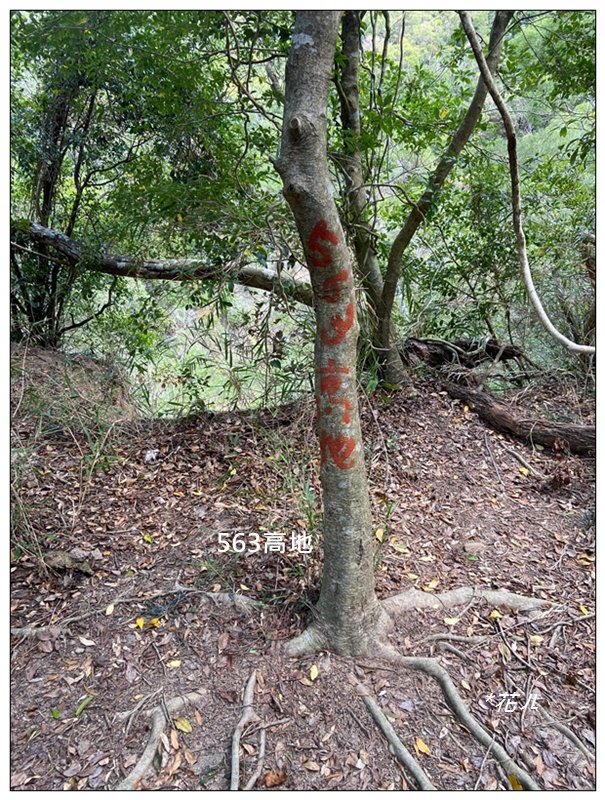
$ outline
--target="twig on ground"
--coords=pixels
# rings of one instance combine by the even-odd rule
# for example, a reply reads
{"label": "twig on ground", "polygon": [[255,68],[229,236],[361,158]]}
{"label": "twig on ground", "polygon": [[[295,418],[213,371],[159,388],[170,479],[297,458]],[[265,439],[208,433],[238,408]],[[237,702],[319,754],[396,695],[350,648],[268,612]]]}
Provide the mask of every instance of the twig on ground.
{"label": "twig on ground", "polygon": [[256,671],[254,670],[248,680],[245,690],[243,700],[243,713],[234,731],[232,740],[231,771],[230,790],[237,791],[239,787],[240,759],[239,756],[239,746],[242,733],[245,726],[249,722],[258,719],[252,707],[256,680]]}
{"label": "twig on ground", "polygon": [[477,636],[469,636],[469,637],[457,634],[449,633],[437,633],[439,634],[434,634],[427,637],[414,643],[415,646],[433,640],[439,641],[441,640],[457,642],[469,644],[483,644],[489,637],[485,635]]}
{"label": "twig on ground", "polygon": [[347,709],[350,715],[357,724],[367,739],[370,739],[370,734],[368,730],[359,719],[356,714],[351,709]]}
{"label": "twig on ground", "polygon": [[[124,712],[120,712],[115,715],[114,719],[119,720],[128,719],[125,730],[126,735],[128,734],[131,727],[139,712],[144,705],[161,691],[163,690],[160,688],[145,696],[141,699],[139,701],[131,711]],[[109,724],[108,727],[112,727]]]}
{"label": "twig on ground", "polygon": [[508,650],[522,665],[531,670],[535,669],[529,662],[524,659],[517,653],[515,649],[508,641],[499,620],[495,620],[498,632]]}
{"label": "twig on ground", "polygon": [[539,635],[543,635],[548,632],[554,629],[571,625],[576,624],[574,623],[585,621],[595,617],[595,612],[584,615],[577,616],[569,620],[560,621],[551,625],[548,627],[538,631]]}
{"label": "twig on ground", "polygon": [[376,703],[369,695],[368,691],[362,684],[358,684],[357,690],[372,717],[388,741],[391,750],[399,761],[412,777],[421,790],[437,790],[418,762],[405,747],[392,726]]}
{"label": "twig on ground", "polygon": [[479,787],[479,782],[480,782],[483,771],[491,750],[491,745],[486,751],[479,770],[479,774],[475,783],[474,791],[477,791]]}
{"label": "twig on ground", "polygon": [[[148,742],[143,753],[130,773],[116,787],[116,791],[127,791],[135,788],[151,765],[161,739],[162,734],[167,722],[164,708],[160,705],[151,710],[147,711],[145,715],[151,719],[152,727]],[[198,703],[205,699],[205,689],[172,698],[164,704],[170,714],[177,712],[188,703]]]}
{"label": "twig on ground", "polygon": [[536,475],[539,479],[543,480],[547,480],[547,476],[546,476],[538,470],[530,465],[521,455],[514,451],[502,445],[502,449],[507,453],[516,459],[523,467],[531,472]]}
{"label": "twig on ground", "polygon": [[505,485],[504,484],[496,461],[487,436],[487,432],[484,432],[484,441],[489,455],[496,472],[497,477],[502,489],[502,494],[507,494]]}

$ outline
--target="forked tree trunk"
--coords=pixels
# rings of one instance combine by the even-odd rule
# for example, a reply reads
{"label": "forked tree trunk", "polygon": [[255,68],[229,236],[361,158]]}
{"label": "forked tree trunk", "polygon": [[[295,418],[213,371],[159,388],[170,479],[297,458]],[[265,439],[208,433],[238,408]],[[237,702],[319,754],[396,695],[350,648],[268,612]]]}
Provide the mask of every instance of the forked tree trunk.
{"label": "forked tree trunk", "polygon": [[323,647],[348,655],[363,653],[389,620],[375,596],[373,536],[356,389],[356,346],[358,328],[351,258],[329,185],[326,126],[327,101],[341,11],[300,11],[297,15],[286,71],[286,90],[281,150],[275,165],[283,181],[285,196],[293,212],[312,278],[317,326],[315,349],[315,379],[324,509],[324,564],[320,597],[310,627],[288,646],[292,655]]}
{"label": "forked tree trunk", "polygon": [[396,331],[390,318],[391,331],[387,350],[382,348],[378,336],[378,319],[384,287],[383,279],[371,229],[370,212],[360,145],[361,129],[361,117],[359,105],[359,67],[361,59],[361,11],[345,11],[342,20],[342,63],[340,67],[340,79],[339,92],[341,112],[341,121],[344,137],[342,160],[349,218],[347,222],[350,240],[355,252],[358,270],[369,300],[374,317],[370,334],[379,356],[383,378],[387,383],[411,387],[412,383],[398,349]]}

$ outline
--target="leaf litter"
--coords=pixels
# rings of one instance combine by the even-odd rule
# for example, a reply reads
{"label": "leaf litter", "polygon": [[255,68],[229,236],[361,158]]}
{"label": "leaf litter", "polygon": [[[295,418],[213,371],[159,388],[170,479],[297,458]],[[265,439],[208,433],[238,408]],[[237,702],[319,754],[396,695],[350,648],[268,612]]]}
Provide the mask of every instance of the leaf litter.
{"label": "leaf litter", "polygon": [[[317,594],[320,572],[320,488],[311,404],[305,400],[271,413],[212,414],[175,422],[130,422],[114,427],[106,443],[112,454],[105,467],[84,475],[77,441],[50,437],[37,454],[36,479],[22,489],[32,525],[50,552],[80,549],[94,574],[73,570],[40,572],[37,561],[25,552],[11,564],[11,624],[16,628],[58,625],[73,616],[69,627],[12,641],[11,787],[41,790],[113,788],[137,761],[146,738],[145,699],[157,691],[166,699],[204,687],[209,703],[173,719],[156,766],[141,779],[140,789],[228,789],[231,736],[240,716],[243,687],[252,668],[258,673],[254,710],[267,726],[267,750],[257,789],[412,789],[366,710],[352,691],[351,672],[369,688],[406,747],[416,750],[429,777],[442,789],[506,788],[506,776],[456,721],[433,682],[421,674],[399,673],[322,654],[297,662],[282,657],[278,644],[301,630]],[[488,730],[507,742],[510,755],[528,764],[544,788],[588,789],[594,787],[594,767],[539,713],[541,704],[585,743],[594,743],[594,542],[580,520],[594,504],[594,460],[531,450],[491,430],[428,383],[414,400],[376,394],[363,413],[376,538],[377,590],[382,598],[414,587],[435,595],[461,585],[504,589],[548,599],[554,606],[532,623],[514,611],[477,602],[444,614],[442,609],[414,611],[397,620],[391,642],[407,655],[435,654],[451,674],[468,706]],[[313,552],[220,552],[219,533],[230,542],[280,533],[287,544],[294,531],[313,536]],[[262,612],[246,616],[192,594],[173,592],[176,585],[211,593],[240,593],[265,603]],[[513,447],[541,473],[550,475],[563,465],[571,480],[546,489],[505,455]],[[255,772],[257,735],[244,733],[241,751],[242,780]],[[144,703],[127,731],[114,715],[134,709]],[[499,468],[498,477],[483,439],[486,434]],[[513,710],[497,706],[505,694]]]}

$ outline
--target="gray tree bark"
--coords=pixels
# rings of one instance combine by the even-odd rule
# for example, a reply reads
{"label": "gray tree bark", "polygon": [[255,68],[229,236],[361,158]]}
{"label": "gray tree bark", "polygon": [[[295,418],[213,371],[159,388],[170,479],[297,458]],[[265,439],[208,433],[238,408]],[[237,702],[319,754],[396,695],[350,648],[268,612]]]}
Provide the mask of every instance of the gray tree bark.
{"label": "gray tree bark", "polygon": [[317,326],[315,349],[315,379],[324,509],[324,562],[320,597],[310,627],[287,647],[292,655],[327,646],[339,654],[354,655],[364,653],[389,622],[374,592],[374,543],[356,389],[356,346],[358,330],[352,260],[330,189],[327,158],[327,101],[340,17],[340,11],[299,11],[297,15],[286,71],[286,93],[280,154],[275,165],[283,181],[284,194],[293,212],[311,275]]}

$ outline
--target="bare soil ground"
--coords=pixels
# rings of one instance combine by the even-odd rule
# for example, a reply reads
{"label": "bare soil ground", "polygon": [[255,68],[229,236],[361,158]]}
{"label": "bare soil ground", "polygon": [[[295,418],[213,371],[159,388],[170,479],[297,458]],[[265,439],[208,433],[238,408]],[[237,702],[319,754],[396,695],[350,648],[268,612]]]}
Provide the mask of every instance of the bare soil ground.
{"label": "bare soil ground", "polygon": [[[115,422],[96,431],[65,427],[43,434],[19,409],[13,423],[13,443],[19,462],[11,576],[11,625],[16,629],[52,626],[26,637],[17,629],[12,640],[11,709],[11,765],[13,789],[114,789],[140,759],[150,735],[150,708],[168,709],[172,698],[198,691],[203,698],[168,716],[156,759],[136,786],[142,789],[229,789],[233,732],[241,716],[244,687],[253,671],[257,677],[253,708],[259,720],[246,727],[239,747],[242,787],[257,769],[261,725],[266,735],[266,750],[256,789],[407,789],[415,785],[397,762],[358,694],[363,684],[436,786],[442,789],[509,789],[508,777],[451,713],[436,682],[421,673],[387,667],[369,656],[356,662],[325,653],[298,660],[284,658],[279,644],[302,630],[317,593],[321,559],[317,449],[313,431],[313,403],[306,400],[275,412],[207,415],[176,422]],[[436,596],[435,609],[414,611],[397,619],[390,643],[405,655],[435,655],[447,669],[472,713],[544,789],[594,789],[594,764],[556,723],[563,723],[590,752],[594,747],[594,460],[533,450],[489,430],[466,408],[425,382],[414,400],[381,394],[364,403],[364,430],[375,522],[377,591],[382,598],[415,587]],[[548,600],[551,604],[534,617],[476,600],[458,609],[440,609],[438,594],[459,586],[503,589]],[[521,398],[532,413],[564,408],[576,422],[583,413],[554,386]],[[236,605],[213,603],[208,594],[250,597],[264,603],[247,614]],[[236,533],[249,544],[243,553],[220,552],[219,534],[230,542]],[[293,532],[312,535],[312,553],[290,552]],[[270,534],[284,536],[285,552],[263,552]],[[259,553],[251,550],[258,533]]]}

